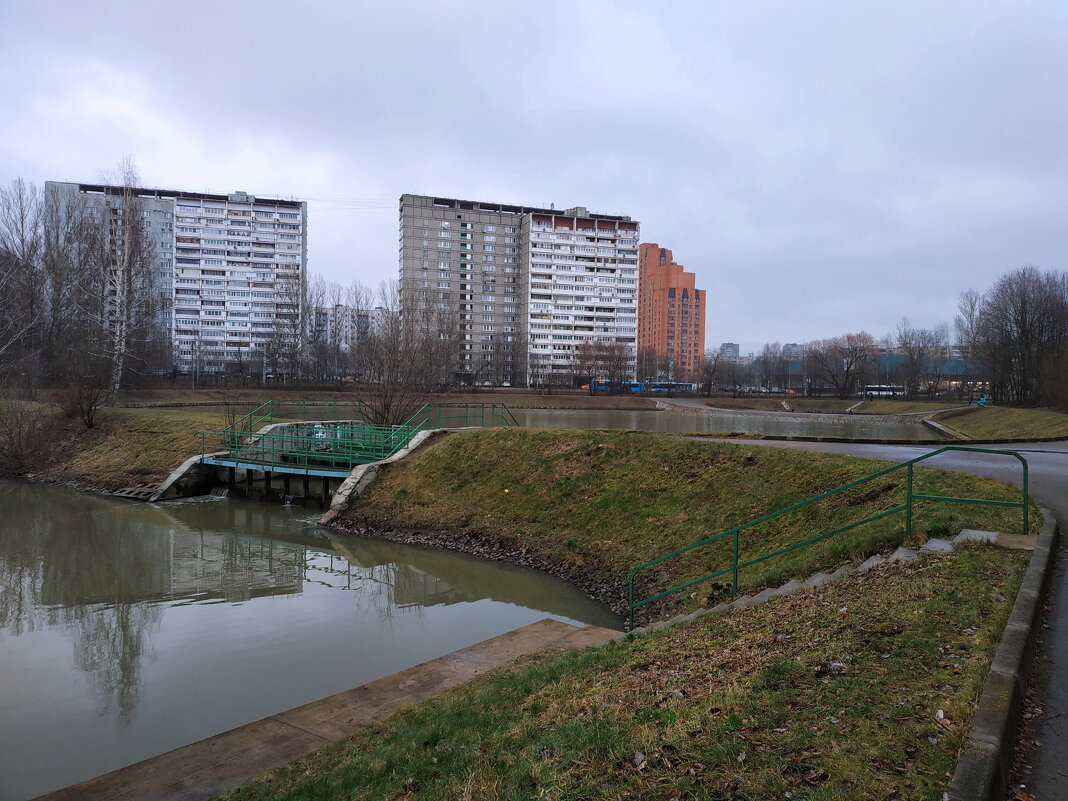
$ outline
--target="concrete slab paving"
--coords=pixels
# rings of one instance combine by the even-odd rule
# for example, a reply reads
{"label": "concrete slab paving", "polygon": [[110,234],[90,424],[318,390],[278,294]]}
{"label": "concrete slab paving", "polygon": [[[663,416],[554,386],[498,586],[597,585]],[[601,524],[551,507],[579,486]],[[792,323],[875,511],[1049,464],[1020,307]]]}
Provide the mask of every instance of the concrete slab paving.
{"label": "concrete slab paving", "polygon": [[999,532],[968,529],[963,529],[957,536],[953,538],[953,542],[976,542],[995,543],[999,535]]}
{"label": "concrete slab paving", "polygon": [[952,541],[943,539],[933,538],[924,543],[921,547],[921,551],[932,553],[949,553],[953,551],[954,546]]}
{"label": "concrete slab paving", "polygon": [[1012,534],[999,533],[996,542],[998,546],[1012,549],[1023,550],[1034,550],[1037,543],[1037,537]]}
{"label": "concrete slab paving", "polygon": [[328,743],[343,739],[359,726],[385,717],[401,708],[426,699],[531,652],[548,647],[571,649],[601,644],[618,635],[616,631],[595,626],[579,627],[552,619],[545,619],[361,686],[255,722],[84,782],[39,797],[36,801],[149,801],[202,801],[266,769],[290,761]]}
{"label": "concrete slab paving", "polygon": [[857,568],[857,572],[864,572],[887,561],[885,557],[877,554],[870,557],[859,565]]}

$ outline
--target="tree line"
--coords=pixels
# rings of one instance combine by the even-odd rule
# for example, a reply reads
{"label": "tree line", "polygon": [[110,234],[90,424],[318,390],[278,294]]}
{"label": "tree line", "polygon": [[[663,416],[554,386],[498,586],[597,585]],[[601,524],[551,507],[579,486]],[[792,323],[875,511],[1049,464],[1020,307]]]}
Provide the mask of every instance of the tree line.
{"label": "tree line", "polygon": [[706,394],[716,387],[775,387],[807,394],[832,394],[844,399],[855,395],[866,385],[887,385],[900,388],[907,397],[936,397],[952,390],[961,398],[983,393],[996,402],[1029,406],[1068,406],[1068,273],[1025,266],[1005,272],[985,294],[969,289],[961,293],[953,324],[941,323],[931,328],[916,327],[903,317],[894,331],[879,339],[864,331],[811,341],[798,348],[768,342],[749,364],[734,363],[712,350],[707,351],[699,378]]}
{"label": "tree line", "polygon": [[[271,281],[271,308],[259,316],[272,322],[268,335],[247,348],[208,347],[208,340],[176,328],[187,351],[179,359],[173,339],[173,254],[157,252],[162,226],[170,224],[139,195],[140,179],[132,163],[126,162],[100,182],[110,187],[105,196],[43,189],[19,177],[0,189],[0,399],[33,401],[42,389],[91,429],[98,406],[114,404],[120,391],[159,382],[165,375],[194,387],[212,374],[278,383],[355,381],[369,389],[369,403],[381,423],[405,419],[425,395],[457,381],[456,356],[462,337],[456,320],[441,309],[403,309],[397,281],[384,282],[376,292],[358,283],[343,288],[315,277],[305,280],[277,275]],[[23,430],[33,411],[11,402],[3,404],[0,427]]]}

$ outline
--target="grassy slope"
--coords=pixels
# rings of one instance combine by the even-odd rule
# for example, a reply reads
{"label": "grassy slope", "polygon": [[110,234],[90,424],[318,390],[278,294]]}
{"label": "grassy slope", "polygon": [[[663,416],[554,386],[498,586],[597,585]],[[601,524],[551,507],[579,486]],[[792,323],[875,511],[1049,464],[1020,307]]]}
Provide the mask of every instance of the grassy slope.
{"label": "grassy slope", "polygon": [[101,412],[96,427],[88,431],[76,421],[65,424],[64,437],[54,446],[47,474],[55,478],[110,489],[133,485],[141,482],[155,483],[163,479],[187,458],[201,452],[200,431],[206,430],[218,431],[223,424],[222,415],[193,412],[150,409],[109,409]]}
{"label": "grassy slope", "polygon": [[1068,415],[1049,411],[1003,407],[988,407],[981,409],[973,407],[968,409],[955,410],[938,415],[936,419],[977,439],[1027,440],[1035,438],[1068,437]]}
{"label": "grassy slope", "polygon": [[[619,580],[634,565],[869,474],[889,463],[842,456],[688,440],[646,433],[548,431],[525,429],[497,429],[451,435],[419,454],[387,468],[347,515],[357,526],[448,530],[471,534],[508,546],[517,545],[592,575]],[[753,557],[897,505],[903,502],[903,470],[742,533],[741,558]],[[741,574],[741,586],[753,588],[829,567],[899,544],[903,539],[903,515],[896,515],[763,563]],[[951,504],[917,504],[913,532],[947,536],[967,527],[1019,531],[1021,524],[1018,510]],[[1018,490],[990,480],[942,471],[917,469],[915,491],[938,495],[1018,500]],[[665,589],[680,580],[705,574],[729,564],[730,547],[727,540],[659,565],[647,574],[647,587]],[[701,593],[723,589],[704,584]],[[1032,512],[1032,526],[1040,522],[1036,511]]]}
{"label": "grassy slope", "polygon": [[1019,582],[1023,561],[1018,554],[977,547],[908,564],[889,565],[817,590],[579,653],[543,652],[355,732],[348,740],[271,771],[224,796],[229,799],[423,799],[427,801],[561,799],[811,799],[941,799],[966,734],[981,685]]}

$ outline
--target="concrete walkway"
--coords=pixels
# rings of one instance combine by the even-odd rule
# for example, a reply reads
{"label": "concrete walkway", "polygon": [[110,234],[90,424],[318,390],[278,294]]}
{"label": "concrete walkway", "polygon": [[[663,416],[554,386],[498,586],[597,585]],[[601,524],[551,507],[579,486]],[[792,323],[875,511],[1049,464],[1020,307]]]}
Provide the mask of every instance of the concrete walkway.
{"label": "concrete walkway", "polygon": [[619,634],[614,630],[593,626],[578,627],[552,619],[545,619],[345,692],[255,722],[84,782],[40,797],[37,801],[105,801],[110,799],[176,801],[197,801],[210,798],[266,769],[290,761],[324,745],[345,738],[358,726],[384,718],[397,710],[426,699],[531,652],[547,647],[574,649],[600,644]]}
{"label": "concrete walkway", "polygon": [[[1026,780],[1026,791],[1041,800],[1068,798],[1068,544],[1058,550],[1051,586],[1048,625],[1038,657],[1039,692],[1044,712],[1037,726],[1037,735],[1040,745]],[[968,443],[969,447],[1018,451],[1027,459],[1029,466],[1029,489],[1036,500],[1052,510],[1063,528],[1068,522],[1068,442],[1026,443],[987,445]],[[881,445],[857,443],[825,443],[752,440],[743,444],[842,454],[901,462],[934,450],[932,446]],[[1019,486],[1021,478],[1019,463],[1011,458],[961,452],[949,452],[926,462],[925,466],[959,471],[990,477]]]}

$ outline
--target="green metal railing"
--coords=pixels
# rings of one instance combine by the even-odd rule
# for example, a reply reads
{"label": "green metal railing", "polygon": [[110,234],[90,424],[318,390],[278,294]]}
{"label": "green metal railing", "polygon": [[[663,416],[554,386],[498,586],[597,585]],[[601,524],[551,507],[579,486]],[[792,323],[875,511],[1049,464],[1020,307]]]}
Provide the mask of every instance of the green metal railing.
{"label": "green metal railing", "polygon": [[265,425],[280,422],[296,420],[305,421],[320,418],[334,420],[346,419],[373,422],[373,413],[370,407],[361,400],[340,400],[318,401],[302,399],[297,401],[286,401],[270,400],[258,406],[225,428],[224,431],[242,432],[251,430],[256,432]]}
{"label": "green metal railing", "polygon": [[[406,445],[418,431],[439,428],[511,426],[519,425],[505,403],[446,403],[424,404],[402,425],[376,425],[370,422],[373,410],[361,401],[327,402],[302,401],[295,403],[267,401],[220,432],[201,432],[201,457],[224,458],[229,461],[260,465],[265,469],[273,468],[291,470],[316,468],[340,470],[390,457]],[[327,410],[333,419],[341,412],[351,419],[328,423]],[[289,422],[298,414],[302,421],[319,418],[319,423]],[[277,421],[284,423],[266,432],[261,428]],[[218,457],[218,451],[227,451],[226,457]]]}
{"label": "green metal railing", "polygon": [[319,468],[349,471],[356,465],[388,458],[407,445],[419,429],[405,426],[380,426],[359,422],[346,422],[334,424],[282,424],[268,431],[248,431],[201,432],[201,458],[222,450],[227,451],[226,459],[233,462],[254,464],[265,469],[294,470]]}
{"label": "green metal railing", "polygon": [[479,427],[514,426],[519,425],[509,408],[504,403],[435,403],[426,404],[414,413],[403,425],[416,426],[425,429]]}
{"label": "green metal railing", "polygon": [[[738,571],[783,554],[806,547],[862,525],[900,513],[905,514],[905,537],[912,534],[913,505],[915,501],[927,501],[965,503],[1018,508],[1022,508],[1022,530],[1025,537],[1029,533],[1028,510],[1028,465],[1026,459],[1014,450],[993,450],[961,446],[946,446],[911,460],[906,461],[727,530],[666,554],[637,566],[630,572],[628,580],[628,629],[633,628],[635,610],[639,607],[707,581],[730,574],[732,585],[732,595],[738,595]],[[742,531],[805,507],[873,480],[901,470],[907,470],[905,503],[860,520],[817,535],[766,554],[740,561],[740,536]],[[913,489],[914,465],[948,451],[958,451],[1013,456],[1022,464],[1022,493],[1020,501],[1006,501],[938,496],[916,493]],[[731,539],[732,560],[729,566],[642,599],[634,601],[634,577],[641,571],[693,550],[729,538]]]}

